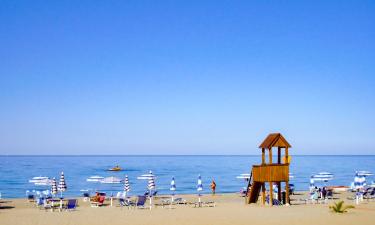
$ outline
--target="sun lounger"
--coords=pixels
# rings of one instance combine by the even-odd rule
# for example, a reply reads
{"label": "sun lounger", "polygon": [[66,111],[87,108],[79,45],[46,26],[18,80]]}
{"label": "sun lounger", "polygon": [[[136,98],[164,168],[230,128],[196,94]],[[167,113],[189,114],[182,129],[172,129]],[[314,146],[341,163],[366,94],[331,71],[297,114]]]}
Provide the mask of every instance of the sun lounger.
{"label": "sun lounger", "polygon": [[186,205],[187,203],[187,201],[185,199],[181,198],[177,198],[173,199],[173,201],[169,198],[167,199],[165,199],[160,202],[162,203],[157,203],[154,205],[158,206],[162,206],[164,208],[165,206],[169,206],[182,204]]}
{"label": "sun lounger", "polygon": [[143,195],[144,196],[138,196],[136,203],[134,205],[135,208],[145,208],[145,205],[147,197]]}
{"label": "sun lounger", "polygon": [[27,198],[29,202],[34,202],[35,200],[35,196],[33,194],[29,194],[28,196],[27,194]]}
{"label": "sun lounger", "polygon": [[69,199],[67,203],[66,208],[67,211],[71,211],[76,210],[77,204],[78,203],[77,199]]}
{"label": "sun lounger", "polygon": [[216,203],[213,201],[208,201],[204,202],[194,202],[189,204],[193,204],[194,206],[194,208],[199,207],[216,207]]}
{"label": "sun lounger", "polygon": [[[118,199],[119,203],[119,206],[122,207],[126,207],[130,208],[128,207],[132,206],[132,203],[127,199],[120,198]],[[134,206],[134,203],[133,204]]]}
{"label": "sun lounger", "polygon": [[90,203],[91,207],[96,207],[103,206],[105,200],[105,196],[100,196],[98,201],[94,201],[90,200]]}

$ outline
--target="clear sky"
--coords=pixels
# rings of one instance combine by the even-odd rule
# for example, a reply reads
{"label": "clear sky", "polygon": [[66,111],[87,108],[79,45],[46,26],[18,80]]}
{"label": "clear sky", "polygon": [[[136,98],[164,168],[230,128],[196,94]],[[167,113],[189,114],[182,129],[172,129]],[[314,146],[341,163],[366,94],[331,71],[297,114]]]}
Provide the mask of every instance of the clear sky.
{"label": "clear sky", "polygon": [[30,1],[2,0],[0,6],[0,154],[259,154],[258,145],[269,132],[282,132],[292,145],[291,154],[375,154],[374,140],[375,128],[375,1],[154,1]]}

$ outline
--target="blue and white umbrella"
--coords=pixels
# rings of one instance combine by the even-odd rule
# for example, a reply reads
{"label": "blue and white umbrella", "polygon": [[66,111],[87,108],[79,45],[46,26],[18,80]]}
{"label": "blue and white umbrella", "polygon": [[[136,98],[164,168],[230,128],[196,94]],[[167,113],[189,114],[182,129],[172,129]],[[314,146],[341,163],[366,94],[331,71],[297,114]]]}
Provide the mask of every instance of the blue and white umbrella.
{"label": "blue and white umbrella", "polygon": [[60,191],[61,195],[62,198],[62,192],[66,191],[67,189],[67,187],[64,174],[62,171],[61,174],[58,187],[58,191]]}
{"label": "blue and white umbrella", "polygon": [[[156,188],[154,177],[154,176],[150,176],[150,179],[148,179],[148,187],[147,185],[149,192],[150,206],[150,210],[152,206],[153,190],[154,192]],[[152,174],[151,170],[150,173]]]}
{"label": "blue and white umbrella", "polygon": [[176,192],[176,188],[175,179],[176,178],[172,177],[170,191],[174,192],[175,190]]}
{"label": "blue and white umbrella", "polygon": [[199,206],[201,203],[201,196],[200,192],[203,191],[203,186],[202,182],[201,175],[198,176],[197,186],[197,190],[199,198]]}
{"label": "blue and white umbrella", "polygon": [[366,185],[366,178],[363,174],[357,173],[356,174],[356,175],[354,179],[354,185],[355,189],[360,190],[358,189],[363,189]]}

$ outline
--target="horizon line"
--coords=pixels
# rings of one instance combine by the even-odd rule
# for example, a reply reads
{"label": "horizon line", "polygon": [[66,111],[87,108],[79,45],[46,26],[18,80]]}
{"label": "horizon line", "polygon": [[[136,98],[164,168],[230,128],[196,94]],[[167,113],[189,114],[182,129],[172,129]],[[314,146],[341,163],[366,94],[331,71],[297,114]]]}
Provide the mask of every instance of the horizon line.
{"label": "horizon line", "polygon": [[[148,156],[149,157],[158,157],[179,156],[200,156],[204,157],[209,156],[258,156],[261,154],[55,154],[57,155],[49,154],[0,154],[0,157],[59,157],[57,156],[66,157],[98,157],[102,156],[111,157],[121,156],[136,157]],[[375,154],[294,154],[296,155],[292,154],[289,156],[375,156]]]}

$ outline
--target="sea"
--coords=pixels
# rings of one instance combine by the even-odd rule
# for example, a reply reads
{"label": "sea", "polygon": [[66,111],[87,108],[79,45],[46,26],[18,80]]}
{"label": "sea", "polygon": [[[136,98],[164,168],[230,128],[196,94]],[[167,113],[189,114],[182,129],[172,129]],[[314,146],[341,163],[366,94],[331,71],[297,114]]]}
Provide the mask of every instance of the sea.
{"label": "sea", "polygon": [[[88,182],[85,180],[91,176],[97,175],[105,177],[114,176],[124,180],[126,174],[129,178],[131,190],[129,195],[143,194],[147,189],[147,180],[140,180],[136,178],[143,174],[147,174],[151,170],[156,177],[155,182],[158,194],[170,194],[170,183],[173,176],[175,178],[176,186],[176,194],[197,194],[197,179],[201,174],[203,185],[203,193],[209,193],[211,180],[215,180],[218,193],[233,193],[239,191],[247,185],[245,181],[236,177],[243,173],[250,173],[252,164],[260,164],[261,155],[165,155],[159,156],[155,155],[129,156],[124,155],[64,156],[10,156],[1,155],[0,160],[0,191],[3,198],[22,198],[26,196],[26,191],[51,189],[49,186],[36,186],[28,181],[35,176],[47,176],[51,178],[55,177],[59,181],[61,172],[64,172],[67,188],[63,196],[82,196],[82,190],[101,191],[109,193],[115,193],[123,190],[123,184],[104,184]],[[356,170],[364,170],[375,172],[375,155],[337,155],[331,156],[327,155],[301,156],[303,155],[292,156],[290,168],[293,178],[289,181],[295,185],[295,189],[301,191],[309,189],[310,176],[320,172],[329,172],[334,174],[333,179],[320,185],[350,185],[354,178]],[[117,165],[121,166],[124,171],[112,172],[107,170]],[[367,183],[371,183],[375,178],[370,176],[367,179]]]}

